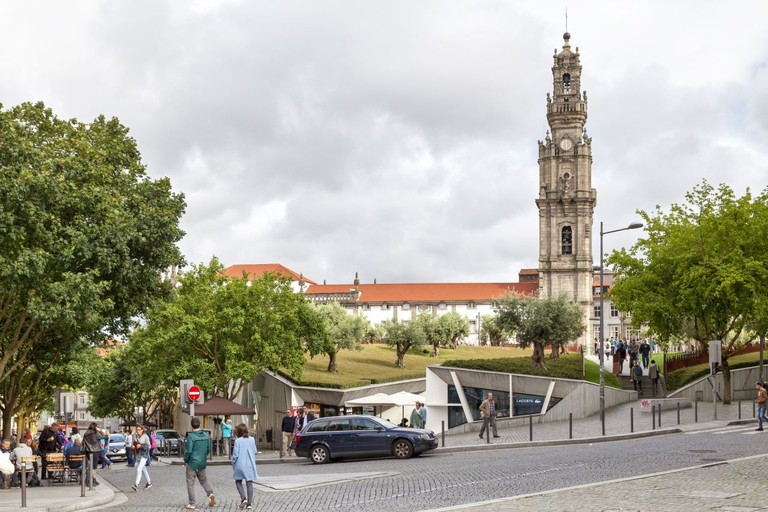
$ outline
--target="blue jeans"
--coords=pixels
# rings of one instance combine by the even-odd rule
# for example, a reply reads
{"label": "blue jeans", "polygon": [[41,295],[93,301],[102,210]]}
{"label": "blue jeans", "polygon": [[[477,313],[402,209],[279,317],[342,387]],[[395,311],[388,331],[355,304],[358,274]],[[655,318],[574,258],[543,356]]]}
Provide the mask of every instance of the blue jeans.
{"label": "blue jeans", "polygon": [[759,428],[762,429],[763,427],[763,420],[764,420],[768,421],[768,417],[766,417],[766,409],[768,409],[764,406],[758,406],[757,409],[757,416],[759,424]]}
{"label": "blue jeans", "polygon": [[644,354],[646,353],[642,354],[642,363],[645,368],[647,368],[649,365],[649,354]]}

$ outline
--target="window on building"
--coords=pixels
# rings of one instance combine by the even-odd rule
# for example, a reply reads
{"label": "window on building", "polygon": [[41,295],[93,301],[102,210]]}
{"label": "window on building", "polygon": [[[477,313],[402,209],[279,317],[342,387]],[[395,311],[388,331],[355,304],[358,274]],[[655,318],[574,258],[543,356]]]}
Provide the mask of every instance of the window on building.
{"label": "window on building", "polygon": [[438,306],[439,309],[442,310],[446,310],[446,306],[447,307],[445,303],[440,303]]}
{"label": "window on building", "polygon": [[403,311],[409,311],[410,309],[410,304],[408,303],[404,303],[402,306]]}
{"label": "window on building", "polygon": [[470,309],[476,309],[476,303],[472,301],[470,301],[469,303],[468,301],[467,308]]}
{"label": "window on building", "polygon": [[572,229],[569,225],[562,228],[562,255],[568,255],[572,254],[573,245],[572,242]]}
{"label": "window on building", "polygon": [[599,324],[595,326],[595,336],[598,340],[602,340],[603,339],[602,336],[601,326]]}
{"label": "window on building", "polygon": [[617,317],[619,316],[619,312],[615,305],[613,304],[611,304],[610,315],[612,317]]}
{"label": "window on building", "polygon": [[640,330],[632,327],[631,326],[626,328],[626,339],[629,340],[636,340],[640,339]]}
{"label": "window on building", "polygon": [[382,310],[387,310],[389,309],[389,305],[385,303],[386,304],[382,304],[381,307]]}
{"label": "window on building", "polygon": [[620,326],[611,326],[610,330],[611,338],[616,339],[620,338],[621,333],[621,329]]}
{"label": "window on building", "polygon": [[82,406],[86,405],[86,396],[82,394],[80,395],[78,395],[78,404]]}
{"label": "window on building", "polygon": [[470,333],[472,334],[476,334],[477,332],[477,324],[476,320],[471,320],[469,321],[470,327]]}
{"label": "window on building", "polygon": [[594,317],[599,318],[601,315],[601,309],[599,305],[595,305],[594,308]]}
{"label": "window on building", "polygon": [[80,420],[84,420],[86,419],[85,417],[85,413],[81,412],[79,414],[79,418]]}
{"label": "window on building", "polygon": [[423,312],[430,311],[431,309],[431,305],[424,304],[426,305],[420,305],[419,307],[419,311]]}
{"label": "window on building", "polygon": [[370,305],[366,303],[364,303],[362,307],[362,309],[366,311],[370,310]]}

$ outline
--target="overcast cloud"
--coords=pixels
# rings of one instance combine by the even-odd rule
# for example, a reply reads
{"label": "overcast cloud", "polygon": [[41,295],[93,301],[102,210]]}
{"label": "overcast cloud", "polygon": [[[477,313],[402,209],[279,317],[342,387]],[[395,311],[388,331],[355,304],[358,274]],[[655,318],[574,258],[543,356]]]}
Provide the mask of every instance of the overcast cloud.
{"label": "overcast cloud", "polygon": [[[537,140],[546,136],[546,94],[552,90],[552,53],[562,47],[565,2],[557,1],[249,1],[124,1],[89,2],[33,1],[0,4],[0,101],[6,108],[24,101],[44,101],[58,116],[89,121],[100,114],[119,117],[137,140],[151,177],[167,176],[187,200],[182,249],[189,262],[208,261],[214,253],[225,263],[281,263],[317,281],[351,282],[357,270],[363,282],[516,281],[518,270],[538,266],[538,213],[534,202],[538,189]],[[582,86],[589,96],[588,132],[593,139],[593,185],[599,193],[594,220],[616,228],[638,219],[634,211],[677,202],[703,179],[757,192],[768,184],[768,30],[768,2],[638,1],[568,1],[570,42],[581,50]],[[636,231],[606,237],[606,250],[633,242]]]}

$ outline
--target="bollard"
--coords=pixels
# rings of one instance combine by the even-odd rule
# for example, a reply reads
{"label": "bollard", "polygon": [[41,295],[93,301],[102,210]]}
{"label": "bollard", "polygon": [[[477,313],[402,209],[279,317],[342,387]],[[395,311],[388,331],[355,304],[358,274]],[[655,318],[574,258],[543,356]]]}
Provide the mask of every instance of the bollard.
{"label": "bollard", "polygon": [[677,424],[680,425],[680,404],[681,403],[677,402]]}
{"label": "bollard", "polygon": [[661,405],[659,405],[658,410],[658,425],[660,429],[662,426],[662,409]]}
{"label": "bollard", "polygon": [[656,406],[654,405],[652,405],[652,429],[655,430],[656,426],[655,427],[656,412],[655,410]]}
{"label": "bollard", "polygon": [[573,430],[572,417],[572,413],[569,413],[569,439],[573,439]]}
{"label": "bollard", "polygon": [[80,479],[81,493],[81,497],[85,497],[86,496],[85,491],[85,486],[86,464],[86,459],[89,455],[85,455],[81,463],[80,473],[81,471]]}
{"label": "bollard", "polygon": [[93,456],[90,452],[86,452],[86,458],[88,466],[87,470],[88,474],[88,490],[93,492],[93,463],[92,465]]}
{"label": "bollard", "polygon": [[283,457],[283,435],[281,430],[280,441],[280,454],[279,458],[282,459]]}
{"label": "bollard", "polygon": [[753,400],[752,405],[753,418],[757,417],[756,416],[755,407],[755,403]]}
{"label": "bollard", "polygon": [[491,427],[490,422],[489,420],[487,427],[486,436],[486,440],[487,444],[490,444],[490,433]]}
{"label": "bollard", "polygon": [[698,421],[698,400],[695,400],[695,423],[699,422]]}
{"label": "bollard", "polygon": [[634,408],[630,408],[630,432],[633,433],[634,431],[634,425],[633,416]]}
{"label": "bollard", "polygon": [[738,403],[738,419],[742,419],[741,406],[741,400],[739,400]]}
{"label": "bollard", "polygon": [[444,420],[440,423],[442,423],[441,445],[443,447],[445,447],[445,422]]}
{"label": "bollard", "polygon": [[26,501],[27,488],[26,467],[27,463],[23,461],[21,471],[21,480],[20,484],[21,488],[21,507],[24,508],[27,506]]}
{"label": "bollard", "polygon": [[532,419],[533,415],[530,415],[529,418],[529,440],[532,441],[533,441],[533,426]]}

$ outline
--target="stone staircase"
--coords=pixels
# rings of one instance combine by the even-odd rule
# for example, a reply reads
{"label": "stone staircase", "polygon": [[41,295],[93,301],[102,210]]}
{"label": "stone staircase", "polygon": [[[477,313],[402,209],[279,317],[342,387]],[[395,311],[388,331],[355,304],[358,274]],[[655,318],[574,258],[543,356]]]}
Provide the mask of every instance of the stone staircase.
{"label": "stone staircase", "polygon": [[[667,395],[664,378],[663,376],[660,377],[657,389],[654,396],[652,381],[647,375],[643,375],[641,380],[643,393],[638,393],[638,398],[665,398]],[[623,375],[619,375],[618,378],[623,389],[628,390],[634,390],[633,382],[630,376]]]}

